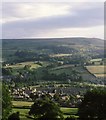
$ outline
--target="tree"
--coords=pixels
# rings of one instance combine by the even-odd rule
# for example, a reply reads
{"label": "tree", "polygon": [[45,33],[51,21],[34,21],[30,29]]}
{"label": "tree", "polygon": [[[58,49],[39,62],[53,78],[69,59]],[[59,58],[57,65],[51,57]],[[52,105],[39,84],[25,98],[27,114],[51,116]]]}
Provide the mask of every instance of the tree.
{"label": "tree", "polygon": [[19,116],[19,112],[18,112],[11,114],[8,118],[8,120],[20,120]]}
{"label": "tree", "polygon": [[69,116],[71,117],[68,117],[64,120],[78,120],[77,117],[73,116]]}
{"label": "tree", "polygon": [[37,94],[31,93],[30,96],[30,98],[34,101],[39,98],[39,95]]}
{"label": "tree", "polygon": [[62,120],[63,116],[63,115],[58,105],[52,101],[51,101],[48,99],[44,100],[36,100],[34,104],[32,105],[30,110],[29,113],[29,114],[34,116],[34,118],[39,119],[47,119],[45,120],[50,119],[53,118],[51,119],[61,118]]}
{"label": "tree", "polygon": [[29,70],[31,67],[31,65],[25,65],[24,68],[24,70]]}
{"label": "tree", "polygon": [[9,68],[2,68],[2,74],[5,75],[12,75],[13,70],[10,66]]}
{"label": "tree", "polygon": [[7,87],[4,83],[2,86],[2,119],[5,120],[8,116],[12,109],[11,97],[9,92],[8,85]]}
{"label": "tree", "polygon": [[102,120],[106,119],[106,88],[100,88],[98,89],[94,89],[87,92],[84,96],[84,98],[81,104],[80,103],[78,114],[80,118],[81,119],[85,118],[86,119]]}

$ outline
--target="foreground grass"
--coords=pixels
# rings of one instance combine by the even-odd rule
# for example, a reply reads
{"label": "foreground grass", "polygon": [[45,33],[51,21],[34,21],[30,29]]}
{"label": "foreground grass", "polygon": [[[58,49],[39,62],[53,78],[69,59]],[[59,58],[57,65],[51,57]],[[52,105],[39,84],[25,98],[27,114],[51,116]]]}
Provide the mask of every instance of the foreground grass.
{"label": "foreground grass", "polygon": [[71,108],[61,107],[61,110],[64,114],[69,115],[73,115],[77,114],[78,108]]}
{"label": "foreground grass", "polygon": [[[70,116],[70,115],[75,116],[75,114],[76,114],[78,109],[76,108],[67,108],[61,107],[61,111],[63,112],[64,116],[64,118],[66,118]],[[20,111],[20,116],[21,120],[25,119],[23,118],[30,120],[30,118],[28,118],[28,111],[29,113],[30,109],[25,109],[17,108],[13,108],[12,111],[13,113],[18,111],[19,113]]]}
{"label": "foreground grass", "polygon": [[[24,120],[30,120],[32,119],[28,118],[28,113],[30,110],[31,109],[27,107],[29,107],[34,103],[32,102],[18,101],[12,101],[13,105],[12,113],[13,111],[13,113],[18,111],[19,113],[20,111],[20,119],[22,120],[26,119]],[[63,112],[64,116],[64,118],[66,118],[70,116],[71,115],[75,116],[76,112],[77,114],[78,108],[73,108],[61,107],[61,111]],[[26,108],[25,109],[25,107],[26,107]]]}
{"label": "foreground grass", "polygon": [[32,120],[26,116],[28,116],[28,113],[30,109],[23,109],[17,108],[13,108],[12,111],[13,113],[18,112],[20,113],[20,119],[22,120],[26,119],[24,120]]}

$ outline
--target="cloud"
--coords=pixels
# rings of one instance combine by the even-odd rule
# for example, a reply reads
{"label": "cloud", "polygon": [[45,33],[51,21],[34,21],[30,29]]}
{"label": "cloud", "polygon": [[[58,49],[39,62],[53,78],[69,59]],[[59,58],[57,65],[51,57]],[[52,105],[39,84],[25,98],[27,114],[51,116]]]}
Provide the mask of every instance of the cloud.
{"label": "cloud", "polygon": [[[68,28],[58,29],[58,30],[51,33],[48,32],[47,35],[48,36],[50,37],[52,35],[56,37],[63,35],[65,37],[71,37],[69,36],[74,37],[92,37],[90,36],[95,37],[100,38],[98,37],[103,38],[104,36],[104,26],[102,25],[98,26],[96,26],[85,28]],[[42,34],[42,36],[45,36],[45,34]],[[95,35],[96,33],[96,37]],[[40,35],[39,36],[40,38]]]}
{"label": "cloud", "polygon": [[[63,37],[61,33],[63,29],[65,30],[64,33],[65,36],[65,31],[69,30],[71,28],[70,33],[72,30],[73,29],[77,29],[77,31],[81,31],[80,30],[85,28],[89,28],[89,33],[91,28],[92,31],[92,28],[103,25],[104,14],[103,3],[78,3],[66,4],[68,3],[62,4],[38,4],[29,3],[31,4],[21,3],[19,3],[17,4],[5,4],[3,9],[4,13],[4,17],[5,21],[3,24],[3,37],[6,38],[19,38],[32,37],[36,37],[43,34],[43,37],[45,33],[45,37],[50,36],[46,33],[53,33],[53,35],[51,34],[51,36],[55,36],[54,35],[54,31],[58,32],[58,35],[60,35],[60,37]],[[96,35],[98,33],[95,33],[95,37]],[[88,34],[91,35],[93,34]]]}
{"label": "cloud", "polygon": [[[73,2],[73,0],[57,0],[59,1],[55,0],[35,0],[37,1],[33,0],[30,0],[30,2],[37,2],[42,3],[42,2],[46,3],[51,2],[49,3],[57,2],[55,3],[64,2],[62,3],[67,2]],[[14,2],[18,3],[23,2],[29,2],[29,0],[3,0],[3,2]],[[91,0],[90,0],[74,0],[74,2],[95,2]],[[105,0],[95,0],[96,3],[97,2],[105,2]]]}
{"label": "cloud", "polygon": [[71,7],[67,4],[59,4],[51,3],[53,4],[48,3],[50,4],[46,3],[48,4],[42,3],[16,3],[18,4],[14,3],[4,3],[3,6],[3,18],[5,22],[12,21],[20,20],[23,19],[21,20],[26,19],[24,20],[29,19],[36,19],[49,16],[49,17],[52,16],[61,15],[68,14],[68,9]]}

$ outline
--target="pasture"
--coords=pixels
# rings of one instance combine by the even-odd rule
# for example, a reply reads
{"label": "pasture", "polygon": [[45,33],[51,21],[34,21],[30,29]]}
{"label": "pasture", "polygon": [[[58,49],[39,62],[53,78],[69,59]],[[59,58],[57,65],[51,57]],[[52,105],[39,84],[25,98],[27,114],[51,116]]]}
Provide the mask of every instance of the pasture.
{"label": "pasture", "polygon": [[40,67],[41,66],[33,62],[20,62],[22,63],[13,64],[15,65],[11,65],[4,67],[6,68],[10,67],[14,69],[20,69],[24,67],[26,65],[30,65],[31,66],[30,69],[34,69],[32,68],[36,69]]}
{"label": "pasture", "polygon": [[12,101],[12,105],[15,107],[28,107],[32,105],[34,103],[32,102],[20,101]]}
{"label": "pasture", "polygon": [[90,81],[90,80],[94,81],[95,79],[95,77],[89,72],[88,71],[85,67],[72,65],[71,64],[69,65],[64,65],[54,68],[53,68],[49,71],[52,73],[54,73],[58,75],[58,74],[65,73],[69,75],[74,74],[76,74],[79,75],[77,74],[81,75],[81,76],[84,81]]}
{"label": "pasture", "polygon": [[95,75],[97,77],[102,77],[106,76],[105,68],[106,66],[102,65],[93,65],[91,66],[86,66],[87,70],[91,73]]}
{"label": "pasture", "polygon": [[72,56],[72,54],[52,54],[54,55],[50,55],[50,57],[63,57]]}
{"label": "pasture", "polygon": [[[26,119],[27,120],[31,120],[31,118],[29,118],[28,113],[30,109],[30,106],[34,103],[32,102],[18,101],[12,101],[13,107],[12,111],[13,113],[18,111],[19,113],[20,111],[20,116],[21,120]],[[71,108],[61,107],[61,111],[63,112],[64,116],[64,118],[66,118],[70,116],[71,115],[75,116],[76,113],[77,114],[78,108]],[[76,116],[76,118],[77,117],[79,116]],[[25,107],[26,107],[26,108],[25,109]],[[28,109],[28,107],[29,107],[29,108]]]}

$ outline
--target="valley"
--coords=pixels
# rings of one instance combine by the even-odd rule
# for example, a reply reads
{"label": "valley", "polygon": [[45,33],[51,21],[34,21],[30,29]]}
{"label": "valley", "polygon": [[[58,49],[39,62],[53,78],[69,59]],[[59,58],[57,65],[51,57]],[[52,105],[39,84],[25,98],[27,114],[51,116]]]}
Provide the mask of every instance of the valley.
{"label": "valley", "polygon": [[105,62],[106,58],[104,58],[104,41],[99,39],[93,38],[55,38],[53,39],[22,39],[24,40],[16,39],[12,40],[12,39],[6,40],[8,39],[3,39],[2,62],[2,75],[3,83],[9,86],[9,90],[12,97],[12,112],[20,111],[21,115],[21,119],[26,118],[29,120],[31,119],[28,113],[32,103],[37,100],[42,99],[47,97],[54,102],[59,104],[63,113],[65,119],[70,115],[78,118],[77,111],[79,105],[82,101],[86,92],[94,88],[104,88],[106,84],[105,69]]}

